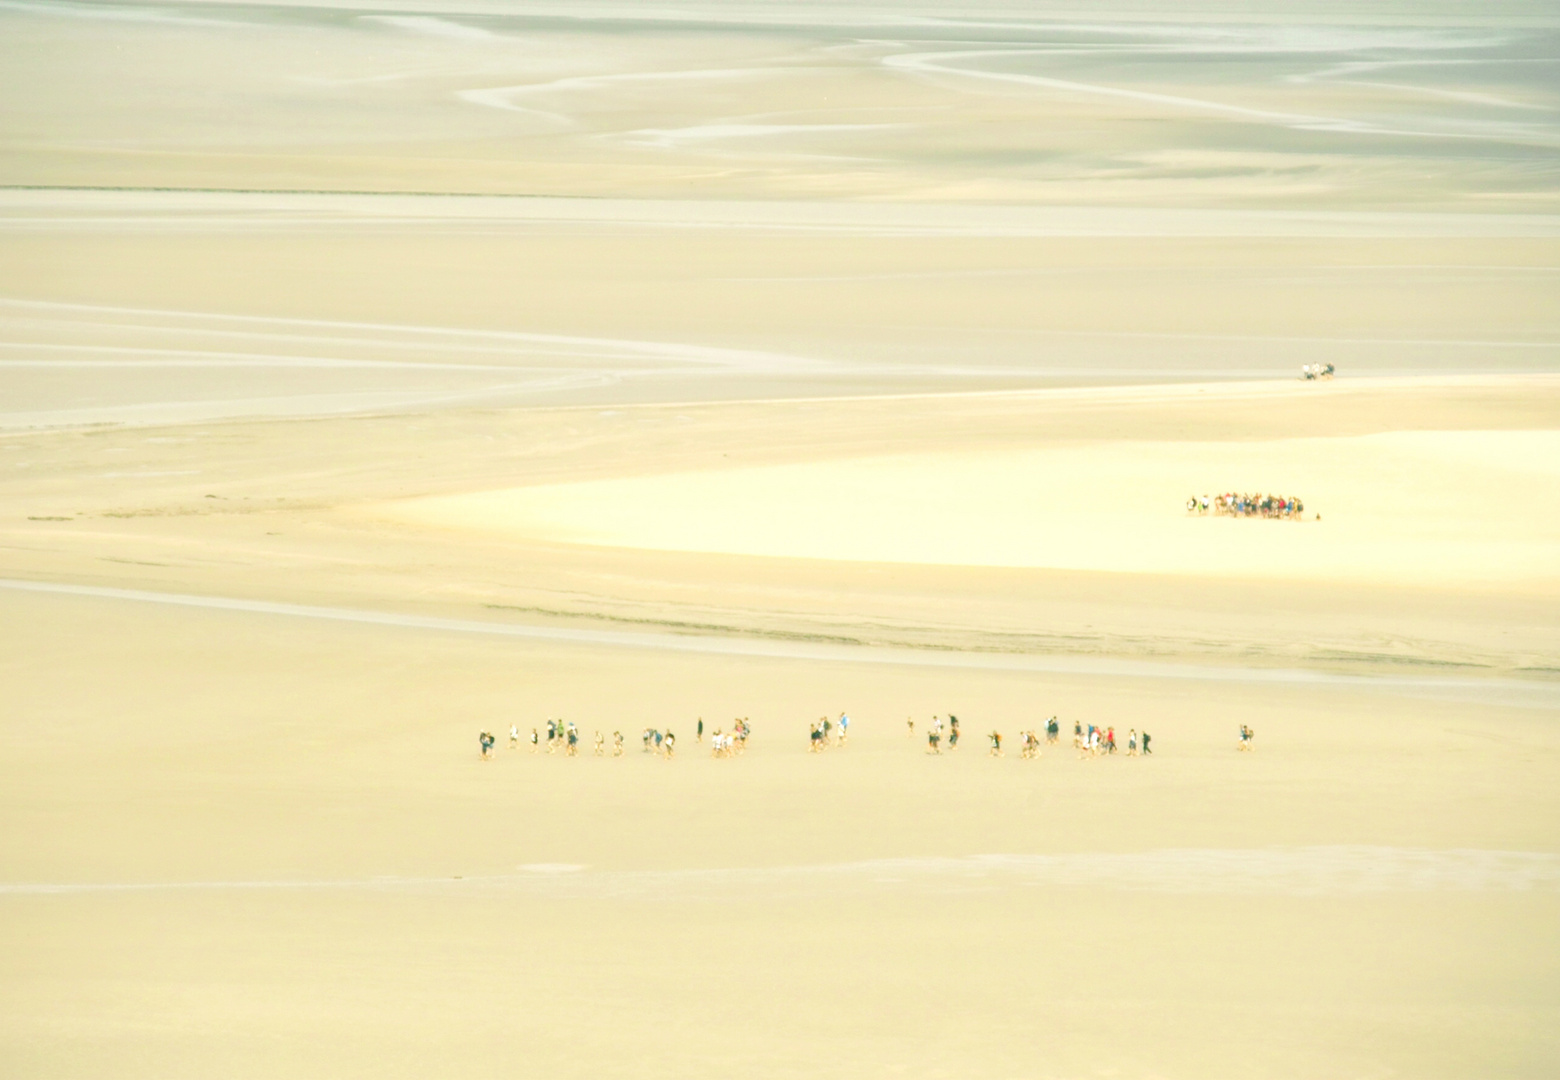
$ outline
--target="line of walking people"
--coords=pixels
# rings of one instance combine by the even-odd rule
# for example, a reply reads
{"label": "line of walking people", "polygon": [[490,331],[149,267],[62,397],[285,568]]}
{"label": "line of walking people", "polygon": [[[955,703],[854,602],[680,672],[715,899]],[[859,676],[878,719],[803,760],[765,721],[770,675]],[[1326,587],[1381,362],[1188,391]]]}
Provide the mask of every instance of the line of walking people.
{"label": "line of walking people", "polygon": [[[1114,726],[1102,727],[1075,722],[1074,745],[1082,757],[1115,754],[1118,749]],[[948,714],[946,718],[934,715],[926,728],[926,754],[941,755],[945,741],[948,751],[958,750],[961,734],[960,722],[956,715]],[[1059,743],[1060,725],[1057,717],[1053,716],[1046,722],[1043,739],[1034,729],[1020,730],[1019,737],[1021,758],[1032,759],[1041,756],[1043,744]],[[1140,734],[1133,728],[1127,738],[1127,757],[1151,753],[1151,736],[1146,731]],[[989,756],[1004,756],[1003,735],[998,729],[987,734]],[[915,720],[907,717],[907,737],[913,738],[915,734]]]}

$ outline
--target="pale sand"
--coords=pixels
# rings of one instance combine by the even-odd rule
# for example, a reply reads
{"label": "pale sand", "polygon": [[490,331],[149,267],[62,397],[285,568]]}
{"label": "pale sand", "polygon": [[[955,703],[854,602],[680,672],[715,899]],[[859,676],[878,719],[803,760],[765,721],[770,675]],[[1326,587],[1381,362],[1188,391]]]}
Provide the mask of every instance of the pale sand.
{"label": "pale sand", "polygon": [[[4,1040],[29,1074],[178,1071],[635,1075],[944,1074],[1314,1075],[1345,1068],[1431,1075],[1544,1075],[1553,1059],[1556,855],[1554,684],[1515,684],[1509,675],[1557,664],[1554,581],[1471,574],[1437,584],[1205,577],[1206,563],[1156,575],[828,561],[610,548],[385,520],[397,490],[492,490],[527,473],[560,489],[658,484],[654,463],[678,477],[811,469],[832,454],[848,477],[867,448],[948,447],[945,457],[1045,454],[1049,438],[1106,456],[1128,428],[1160,447],[1166,429],[1197,430],[1205,459],[1285,440],[1448,445],[1540,438],[1556,404],[1548,381],[1224,388],[1214,404],[1192,390],[1093,392],[1091,408],[1060,407],[1069,392],[493,412],[11,435],[7,575],[87,585],[84,594],[0,589],[7,662],[5,889]],[[1152,759],[1080,762],[1064,744],[1033,763],[1016,759],[1016,729],[1055,714],[1155,733]],[[538,727],[549,714],[629,735],[627,760],[563,759],[507,749],[507,723]],[[1186,528],[1311,536],[1370,510],[1341,501],[1318,524],[1184,518],[1178,490],[1133,527],[1142,535]],[[713,729],[744,713],[758,731],[745,758],[712,762],[690,738],[695,715]],[[903,725],[954,708],[966,721],[966,747],[933,759]],[[854,714],[852,745],[816,759],[803,752],[806,721],[844,707]],[[639,728],[672,727],[682,752],[669,764],[638,752]],[[498,761],[476,761],[477,727],[499,734]],[[1008,757],[988,759],[982,736],[993,725],[1008,733]],[[1233,750],[1239,722],[1258,728],[1256,754]],[[735,456],[731,472],[689,473],[694,461]],[[1282,392],[1288,409],[1228,409]],[[1545,544],[1541,516],[1518,531]]]}
{"label": "pale sand", "polygon": [[[1530,5],[1162,10],[996,3],[957,14],[905,4],[656,6],[73,4],[0,6],[0,360],[0,1073],[19,1076],[1552,1077],[1560,1067],[1560,510],[1560,218],[1556,214],[1555,19]],[[1317,522],[1187,518],[1186,496],[1236,488],[1300,495]],[[1079,760],[1065,744],[1074,719],[1154,733],[1151,759]],[[588,748],[578,761],[507,749],[507,728],[576,719]],[[745,714],[756,731],[744,758],[712,761],[691,735]],[[807,723],[851,710],[851,746],[808,756]],[[965,746],[931,758],[924,723],[951,710],[964,718]],[[1021,762],[1016,733],[1057,714],[1064,744]],[[639,753],[644,725],[677,731],[677,761]],[[624,761],[589,756],[595,729],[629,736]],[[1300,364],[1336,361],[1337,382],[1302,384]],[[498,734],[497,761],[476,759],[479,728]]]}
{"label": "pale sand", "polygon": [[[1541,374],[1560,369],[1559,218],[1345,213],[1296,222],[1290,215],[1157,211],[1047,215],[1030,231],[1023,210],[963,214],[932,206],[836,206],[830,230],[784,227],[817,220],[817,207],[731,205],[690,224],[687,206],[640,199],[623,209],[626,220],[556,220],[523,200],[479,202],[464,223],[422,213],[430,198],[224,196],[208,214],[201,194],[0,193],[0,330],[0,427],[318,415],[444,407],[624,403],[1296,377],[1302,365],[1333,361],[1347,376]],[[947,222],[950,235],[929,237],[903,224]]]}
{"label": "pale sand", "polygon": [[[1543,1075],[1553,1059],[1555,913],[1560,864],[1554,852],[1554,713],[1404,698],[1353,689],[1242,686],[697,657],[490,643],[478,638],[96,601],[7,596],[8,726],[4,860],[11,882],[149,885],[144,891],[4,892],[4,1031],[9,1058],[28,1074],[223,1072],[545,1074],[962,1074],[1311,1075],[1345,1068],[1431,1075]],[[1033,762],[985,757],[979,733],[1051,711],[1155,732],[1153,759],[1080,762],[1064,748]],[[542,718],[536,702],[582,723],[630,727],[626,760],[560,759],[505,748],[504,720]],[[757,733],[745,758],[715,762],[695,752],[690,721],[751,714]],[[957,702],[971,738],[956,756],[928,759],[902,720]],[[858,700],[851,746],[814,759],[803,752],[803,720]],[[672,725],[682,739],[677,762],[642,756],[632,724]],[[476,761],[474,732],[486,722],[502,735],[496,762]],[[1231,733],[1241,719],[1258,727],[1257,753],[1236,754]]]}
{"label": "pale sand", "polygon": [[[1469,587],[1491,583],[1552,591],[1560,582],[1560,506],[1550,497],[1560,483],[1560,431],[1420,432],[1223,443],[1112,441],[973,453],[943,452],[594,481],[413,500],[384,509],[394,520],[564,543],[861,562],[1011,567],[1195,575],[1232,588],[1249,578],[1433,586],[1451,579]],[[1303,512],[1281,522],[1176,514],[1175,492],[1267,492],[1305,499]],[[1283,405],[1260,397],[1228,401],[1230,409]]]}

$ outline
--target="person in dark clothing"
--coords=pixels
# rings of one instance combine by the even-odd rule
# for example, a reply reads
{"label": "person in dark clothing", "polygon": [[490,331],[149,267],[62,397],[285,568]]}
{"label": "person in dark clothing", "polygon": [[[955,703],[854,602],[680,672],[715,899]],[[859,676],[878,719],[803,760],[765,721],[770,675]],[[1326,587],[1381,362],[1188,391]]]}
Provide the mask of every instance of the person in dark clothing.
{"label": "person in dark clothing", "polygon": [[1150,735],[1145,731],[1141,735],[1142,743],[1142,753],[1146,755],[1151,753],[1150,744]]}

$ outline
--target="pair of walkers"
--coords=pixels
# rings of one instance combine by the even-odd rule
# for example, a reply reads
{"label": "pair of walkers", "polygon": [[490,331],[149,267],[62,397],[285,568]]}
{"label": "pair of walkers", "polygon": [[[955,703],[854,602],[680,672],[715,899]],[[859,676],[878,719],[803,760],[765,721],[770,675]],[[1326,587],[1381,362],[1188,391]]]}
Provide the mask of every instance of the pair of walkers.
{"label": "pair of walkers", "polygon": [[[941,717],[933,716],[928,729],[928,754],[940,754],[944,728],[944,722]],[[957,750],[960,736],[960,725],[957,716],[949,714],[947,721],[947,737],[948,749],[952,751]]]}

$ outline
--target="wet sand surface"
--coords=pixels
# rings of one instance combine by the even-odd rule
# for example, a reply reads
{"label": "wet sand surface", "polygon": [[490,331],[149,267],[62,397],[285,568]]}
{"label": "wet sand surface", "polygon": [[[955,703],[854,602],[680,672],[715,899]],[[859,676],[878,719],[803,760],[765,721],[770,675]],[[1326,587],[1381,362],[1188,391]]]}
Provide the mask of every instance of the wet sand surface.
{"label": "wet sand surface", "polygon": [[[1560,516],[1560,217],[1555,204],[1560,18],[1543,5],[1415,5],[1068,9],[1027,2],[942,13],[905,4],[521,5],[51,4],[0,2],[0,1027],[0,1071],[21,1076],[265,1076],[1550,1077],[1560,1065]],[[1188,515],[1186,498],[1227,490],[1301,497],[1304,521]],[[1069,745],[1073,722],[1153,733],[1152,756],[1081,757]],[[580,756],[528,749],[550,716],[578,722]],[[707,735],[743,716],[755,730],[745,755],[712,759]],[[850,712],[849,745],[807,753],[810,722]],[[1018,734],[1056,715],[1062,741],[1023,761]],[[927,753],[928,722],[959,715],[960,748]],[[676,732],[673,760],[640,749],[644,728]],[[623,758],[592,754],[595,733],[626,735]],[[1300,381],[1300,365],[1329,362],[1335,381]]]}

